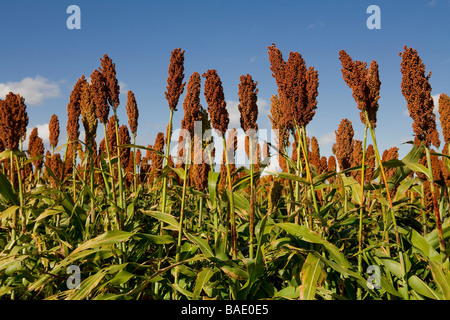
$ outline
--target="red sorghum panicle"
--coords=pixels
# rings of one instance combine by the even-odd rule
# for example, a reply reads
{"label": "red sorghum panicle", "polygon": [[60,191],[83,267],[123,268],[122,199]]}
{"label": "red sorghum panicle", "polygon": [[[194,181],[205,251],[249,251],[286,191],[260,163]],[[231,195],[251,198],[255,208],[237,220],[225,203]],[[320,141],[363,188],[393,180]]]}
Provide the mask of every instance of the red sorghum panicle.
{"label": "red sorghum panicle", "polygon": [[428,147],[432,144],[438,148],[440,144],[439,137],[436,127],[435,115],[433,111],[434,105],[433,99],[431,95],[431,86],[429,80],[431,73],[425,76],[425,67],[416,50],[405,46],[403,53],[399,54],[402,59],[401,63],[402,81],[401,87],[402,93],[407,101],[407,105],[410,115],[413,120],[413,128],[415,135],[415,144],[422,142]]}
{"label": "red sorghum panicle", "polygon": [[295,125],[302,126],[306,126],[312,119],[315,113],[317,106],[318,84],[318,72],[312,67],[307,68],[301,54],[297,52],[291,52],[287,62],[284,61],[280,50],[273,45],[268,47],[269,51],[269,59],[271,66],[271,70],[278,87],[279,98],[283,112],[283,121],[285,126],[290,129],[294,129]]}
{"label": "red sorghum panicle", "polygon": [[[363,150],[362,141],[358,140],[354,140],[352,154],[351,163],[351,167],[354,167],[362,165],[362,152]],[[357,182],[361,181],[361,172],[362,171],[358,170],[352,172],[352,176],[354,177]]]}
{"label": "red sorghum panicle", "polygon": [[[67,111],[68,117],[66,129],[67,130],[68,140],[71,146],[68,151],[68,156],[70,151],[71,157],[67,159],[73,159],[76,154],[76,143],[78,140],[80,132],[79,131],[79,118],[81,113],[80,102],[82,88],[85,82],[87,82],[84,76],[84,74],[75,84],[71,93],[69,103],[67,107]],[[73,167],[71,166],[66,165],[65,168],[67,169]],[[71,164],[72,160],[69,161]]]}
{"label": "red sorghum panicle", "polygon": [[[125,125],[123,125],[119,127],[119,144],[122,145],[126,145],[131,143],[131,139],[129,133],[128,127]],[[120,147],[120,156],[121,164],[125,169],[130,159],[130,148],[128,147]]]}
{"label": "red sorghum panicle", "polygon": [[90,85],[86,81],[82,85],[82,89],[80,99],[80,106],[82,118],[82,122],[85,132],[85,141],[88,147],[92,147],[93,146],[96,135],[97,126],[98,122],[95,111],[95,105],[93,97],[91,93]]}
{"label": "red sorghum panicle", "polygon": [[366,155],[365,164],[366,168],[365,175],[365,183],[369,183],[373,176],[373,175],[375,168],[375,163],[376,161],[374,148],[372,144],[371,144],[367,147],[366,151]]}
{"label": "red sorghum panicle", "polygon": [[116,75],[115,65],[109,57],[105,54],[101,59],[101,66],[100,70],[105,79],[108,95],[107,93],[108,101],[115,111],[120,102],[119,100],[120,88]]}
{"label": "red sorghum panicle", "polygon": [[38,129],[35,127],[32,131],[29,137],[28,148],[29,153],[31,158],[39,157],[34,160],[33,159],[33,164],[36,170],[40,169],[42,167],[43,163],[43,158],[38,158],[44,156],[44,148],[43,141],[38,135]]}
{"label": "red sorghum panicle", "polygon": [[168,71],[169,75],[167,79],[168,86],[167,84],[165,95],[169,105],[169,108],[175,111],[178,103],[179,98],[184,90],[185,83],[182,82],[184,78],[184,49],[182,52],[180,48],[173,50],[171,54],[170,62]]}
{"label": "red sorghum panicle", "polygon": [[378,64],[374,59],[367,70],[367,64],[361,61],[353,61],[351,57],[343,50],[339,51],[341,63],[343,68],[341,69],[343,77],[346,83],[352,90],[354,99],[357,103],[357,106],[360,111],[360,117],[363,124],[365,125],[366,121],[365,116],[365,111],[367,112],[369,124],[372,128],[376,127],[378,104],[381,82],[379,79]]}
{"label": "red sorghum panicle", "polygon": [[351,164],[352,153],[353,147],[353,139],[354,133],[351,121],[347,119],[343,119],[339,125],[338,129],[339,130],[335,131],[336,137],[336,155],[339,166],[340,171],[350,168]]}
{"label": "red sorghum panicle", "polygon": [[128,121],[131,133],[135,136],[137,132],[139,113],[134,93],[130,90],[129,90],[127,94],[127,101],[126,108],[128,119]]}
{"label": "red sorghum panicle", "polygon": [[[152,173],[154,177],[159,177],[162,171],[163,161],[163,157],[153,152],[151,154],[152,169]],[[157,135],[153,149],[161,153],[163,153],[164,149],[164,141],[165,141],[163,132],[162,134],[160,131]]]}
{"label": "red sorghum panicle", "polygon": [[208,107],[208,111],[210,115],[211,123],[212,127],[217,131],[224,135],[228,128],[229,120],[229,115],[226,106],[222,84],[216,70],[209,70],[202,75],[205,79],[204,89],[204,93]]}
{"label": "red sorghum panicle", "polygon": [[115,125],[115,120],[114,115],[109,118],[107,125],[107,129],[106,132],[107,136],[108,148],[111,156],[117,155],[117,143]]}
{"label": "red sorghum panicle", "polygon": [[58,143],[60,131],[59,122],[58,118],[56,114],[53,114],[51,117],[49,124],[49,136],[50,146],[55,149]]}
{"label": "red sorghum panicle", "polygon": [[26,133],[26,127],[28,124],[28,119],[25,102],[24,98],[17,94],[9,92],[6,96],[4,101],[0,101],[0,131],[2,134],[3,143],[6,149],[10,150],[14,150],[18,149],[21,137]]}
{"label": "red sorghum panicle", "polygon": [[91,91],[95,104],[95,112],[98,119],[101,123],[107,123],[109,114],[110,107],[108,103],[108,89],[104,75],[100,71],[96,69],[91,75],[91,83],[90,87]]}
{"label": "red sorghum panicle", "polygon": [[442,129],[444,140],[446,144],[450,143],[450,98],[444,93],[442,93],[439,98],[439,109],[440,121]]}
{"label": "red sorghum panicle", "polygon": [[[393,147],[389,149],[384,151],[382,155],[382,160],[383,162],[388,161],[394,159],[398,159],[398,151],[399,149],[397,147]],[[391,177],[395,174],[396,168],[387,168],[385,172],[386,176],[386,179],[389,179]]]}

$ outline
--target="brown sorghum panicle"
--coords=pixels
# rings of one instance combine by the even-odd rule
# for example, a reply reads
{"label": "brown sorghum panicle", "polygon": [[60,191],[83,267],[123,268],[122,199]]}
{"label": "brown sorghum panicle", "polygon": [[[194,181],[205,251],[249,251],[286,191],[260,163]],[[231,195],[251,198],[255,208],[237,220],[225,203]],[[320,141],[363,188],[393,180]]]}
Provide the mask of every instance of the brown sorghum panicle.
{"label": "brown sorghum panicle", "polygon": [[313,136],[311,139],[311,151],[309,157],[310,163],[316,167],[318,169],[319,169],[320,163],[320,150],[317,138]]}
{"label": "brown sorghum panicle", "polygon": [[98,119],[101,123],[107,123],[108,119],[110,107],[108,103],[108,88],[106,84],[106,80],[104,76],[100,71],[96,69],[91,75],[91,86],[90,84],[91,91],[95,104],[95,109],[96,115]]}
{"label": "brown sorghum panicle", "polygon": [[137,149],[135,155],[135,159],[136,159],[135,163],[137,167],[138,165],[138,168],[141,164],[141,162],[142,154],[140,149]]}
{"label": "brown sorghum panicle", "polygon": [[111,157],[117,155],[117,140],[116,136],[115,119],[114,115],[112,115],[109,119],[107,124],[107,128],[106,132],[107,136],[108,147]]}
{"label": "brown sorghum panicle", "polygon": [[276,81],[278,88],[279,98],[283,112],[283,123],[289,129],[294,129],[295,125],[302,126],[306,126],[312,119],[315,113],[317,106],[318,84],[318,72],[312,67],[307,68],[301,54],[297,52],[291,52],[287,62],[284,61],[280,50],[273,45],[268,47],[269,51],[269,58],[272,74]]}
{"label": "brown sorghum panicle", "polygon": [[[393,147],[389,149],[384,151],[382,155],[382,160],[383,162],[388,161],[394,159],[398,159],[399,153],[398,155],[398,150],[400,150],[396,147]],[[387,179],[388,179],[394,175],[396,171],[396,168],[386,168],[385,172],[386,178]]]}
{"label": "brown sorghum panicle", "polygon": [[271,114],[269,117],[272,123],[272,130],[278,130],[278,135],[276,138],[279,150],[283,151],[289,140],[289,132],[283,121],[283,111],[281,107],[281,103],[277,95],[272,95],[271,99]]}
{"label": "brown sorghum panicle", "polygon": [[327,157],[323,156],[320,159],[319,163],[318,172],[320,174],[327,172]]}
{"label": "brown sorghum panicle", "polygon": [[101,59],[101,66],[100,70],[103,75],[104,76],[108,94],[108,101],[115,111],[120,102],[119,100],[120,88],[116,75],[115,65],[109,57],[105,54]]}
{"label": "brown sorghum panicle", "polygon": [[360,117],[363,124],[365,125],[366,121],[364,111],[367,111],[369,124],[372,128],[376,127],[377,116],[379,95],[381,83],[379,79],[378,64],[374,59],[371,64],[368,70],[367,68],[367,64],[361,61],[353,61],[351,57],[343,50],[339,51],[341,63],[343,68],[341,69],[343,77],[346,83],[352,90],[354,99],[357,103],[358,110],[360,108]]}
{"label": "brown sorghum panicle", "polygon": [[169,75],[167,79],[168,86],[167,84],[165,95],[169,105],[169,108],[175,111],[178,103],[179,98],[184,90],[185,83],[182,82],[184,78],[184,49],[182,52],[180,48],[173,50],[171,54],[170,62],[168,71]]}
{"label": "brown sorghum panicle", "polygon": [[190,76],[187,87],[187,92],[185,98],[183,102],[184,116],[181,122],[181,128],[187,130],[190,134],[193,138],[194,130],[194,126],[195,122],[199,117],[200,107],[201,109],[200,100],[201,78],[197,72],[195,72]]}
{"label": "brown sorghum panicle", "polygon": [[28,119],[25,102],[24,98],[17,94],[9,92],[6,96],[4,101],[0,102],[0,131],[2,134],[3,143],[6,149],[11,150],[18,149],[20,140],[26,132],[26,127],[28,124]]}
{"label": "brown sorghum panicle", "polygon": [[[44,155],[44,148],[43,141],[38,135],[38,129],[35,127],[32,131],[29,137],[28,148],[29,153],[31,158],[40,157],[38,156],[43,157]],[[37,159],[33,160],[33,164],[36,170],[41,168],[43,164],[43,159],[41,158],[35,158]]]}
{"label": "brown sorghum panicle", "polygon": [[[354,140],[352,154],[351,163],[351,167],[354,167],[362,165],[362,152],[363,150],[362,141],[358,140]],[[352,176],[354,177],[356,181],[360,182],[361,180],[361,170],[357,170],[352,172]]]}
{"label": "brown sorghum panicle", "polygon": [[[163,168],[162,169],[163,163],[163,157],[153,152],[151,153],[152,171],[154,177],[159,177]],[[157,135],[153,149],[161,153],[163,153],[164,149],[164,143],[165,139],[163,133],[159,132]]]}
{"label": "brown sorghum panicle", "polygon": [[134,93],[130,90],[129,90],[127,94],[127,101],[126,108],[128,119],[128,121],[131,133],[135,136],[137,132],[139,113]]}
{"label": "brown sorghum panicle", "polygon": [[[83,74],[80,79],[76,82],[70,95],[70,99],[69,103],[67,107],[67,111],[68,117],[66,129],[67,130],[68,140],[71,144],[68,150],[68,155],[69,157],[69,150],[71,158],[67,157],[68,159],[73,159],[76,155],[76,143],[79,137],[79,119],[81,112],[80,105],[80,101],[83,84],[87,82]],[[66,164],[65,167],[67,170],[71,170],[72,166]],[[68,162],[70,163],[73,161],[71,160]]]}
{"label": "brown sorghum panicle", "polygon": [[339,166],[339,170],[342,171],[346,169],[350,168],[352,155],[353,143],[353,139],[354,133],[351,121],[347,119],[343,119],[340,123],[337,131],[335,131],[336,137],[336,155]]}
{"label": "brown sorghum panicle", "polygon": [[56,148],[56,147],[58,143],[60,131],[59,122],[58,118],[56,114],[53,114],[51,117],[49,124],[49,136],[50,146],[54,148]]}
{"label": "brown sorghum panicle", "polygon": [[[126,125],[123,125],[119,127],[119,144],[122,145],[130,144],[131,143],[131,139],[129,133],[129,131]],[[121,164],[125,169],[130,159],[130,148],[128,147],[120,147],[120,156]]]}
{"label": "brown sorghum panicle", "polygon": [[410,115],[413,120],[413,128],[415,135],[415,144],[422,142],[428,147],[432,144],[438,148],[440,144],[439,137],[436,127],[435,115],[433,111],[434,103],[431,94],[431,86],[429,80],[431,73],[425,76],[425,67],[416,50],[405,46],[403,53],[399,54],[402,59],[401,63],[402,81],[401,87],[402,93],[407,101],[407,105]]}
{"label": "brown sorghum panicle", "polygon": [[[239,102],[238,109],[240,113],[240,121],[241,127],[246,134],[245,141],[245,151],[250,159],[250,138],[253,144],[253,154],[256,150],[255,144],[257,140],[256,133],[258,129],[257,120],[258,114],[257,97],[258,89],[256,88],[257,82],[254,82],[250,74],[240,76],[240,83],[238,84],[238,88]],[[254,153],[252,156],[254,159],[256,156]]]}
{"label": "brown sorghum panicle", "polygon": [[226,106],[222,84],[216,70],[209,70],[202,76],[206,78],[204,86],[204,93],[208,106],[208,111],[210,115],[211,123],[212,127],[217,131],[224,135],[228,128],[229,120],[229,115]]}
{"label": "brown sorghum panicle", "polygon": [[439,98],[439,109],[440,121],[444,138],[445,143],[450,143],[450,98],[444,93],[442,93]]}
{"label": "brown sorghum panicle", "polygon": [[[328,157],[327,170],[328,172],[332,172],[336,171],[336,158],[332,155]],[[334,181],[334,177],[330,177],[328,180],[330,183]]]}
{"label": "brown sorghum panicle", "polygon": [[88,147],[93,147],[93,141],[95,140],[98,121],[96,116],[95,109],[95,105],[93,97],[91,93],[90,85],[86,82],[83,82],[82,89],[80,99],[80,106],[82,118],[82,122],[85,132],[85,141]]}
{"label": "brown sorghum panicle", "polygon": [[241,75],[240,79],[240,83],[238,85],[239,91],[238,89],[239,101],[238,109],[240,112],[240,121],[241,127],[245,132],[250,129],[254,129],[256,131],[258,128],[257,121],[258,115],[257,96],[258,90],[256,87],[258,82],[253,81],[252,76],[248,74],[246,75]]}
{"label": "brown sorghum panicle", "polygon": [[367,169],[365,171],[365,183],[369,183],[373,175],[375,168],[375,163],[376,161],[374,148],[372,144],[371,144],[367,147],[366,152],[366,154],[365,165]]}

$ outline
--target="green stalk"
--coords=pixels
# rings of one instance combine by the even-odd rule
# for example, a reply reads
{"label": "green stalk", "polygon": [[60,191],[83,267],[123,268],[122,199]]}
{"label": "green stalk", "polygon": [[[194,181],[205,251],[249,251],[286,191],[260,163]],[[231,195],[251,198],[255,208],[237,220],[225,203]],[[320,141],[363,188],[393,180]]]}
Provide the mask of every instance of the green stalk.
{"label": "green stalk", "polygon": [[[170,116],[169,120],[167,137],[166,156],[163,160],[163,168],[168,164],[168,160],[170,152],[171,135],[173,116],[174,111],[171,107],[170,112]],[[161,206],[161,212],[166,213],[167,189],[167,174],[163,178],[163,182],[162,199],[160,204]],[[158,249],[158,257],[157,270],[160,270],[162,257],[163,253],[163,248],[161,245]],[[154,289],[155,294],[158,295],[159,291],[160,283],[156,281]],[[164,232],[163,227],[164,225],[162,221],[160,223],[160,235],[163,235]]]}
{"label": "green stalk", "polygon": [[[303,171],[303,167],[301,161],[301,140],[298,130],[297,133],[294,138],[295,141],[296,139],[297,147],[297,174],[300,178],[300,176]],[[299,181],[295,181],[295,202],[297,203],[299,202],[300,194],[299,185]],[[299,223],[299,219],[300,211],[299,211],[295,218],[295,224]],[[305,221],[306,219],[306,213],[304,209],[303,210],[305,217]]]}
{"label": "green stalk", "polygon": [[[167,140],[166,156],[163,160],[163,168],[168,164],[168,160],[170,152],[170,147],[171,137],[172,131],[171,133],[173,117],[174,110],[170,108],[170,113],[169,124],[168,133],[166,138]],[[164,176],[163,181],[162,200],[161,204],[161,208],[162,212],[166,213],[167,190],[167,176]],[[162,232],[162,227],[163,225],[161,221],[161,223],[161,230]]]}
{"label": "green stalk", "polygon": [[254,186],[253,175],[254,171],[253,160],[253,147],[252,140],[254,139],[249,138],[249,142],[250,164],[250,211],[249,236],[249,253],[250,259],[253,259],[254,254],[253,245],[253,238],[254,216]]}
{"label": "green stalk", "polygon": [[[190,146],[186,148],[186,157],[184,175],[183,187],[181,203],[180,216],[177,247],[176,250],[176,262],[179,262],[180,260],[181,243],[183,231],[184,221],[185,200],[186,196],[187,183],[189,167],[189,162]],[[178,277],[179,273],[178,269],[176,269],[175,274],[175,283],[178,284]]]}
{"label": "green stalk", "polygon": [[[16,241],[17,237],[16,235],[17,221],[17,214],[15,210],[12,216],[12,225],[11,236],[13,241]],[[14,151],[10,150],[10,178],[13,189],[15,188],[14,179],[14,163],[13,152]]]}
{"label": "green stalk", "polygon": [[[359,241],[358,267],[358,272],[362,275],[362,245],[363,239],[362,235],[363,223],[363,218],[364,196],[364,190],[365,168],[365,159],[366,151],[367,131],[368,127],[367,122],[367,118],[366,120],[364,133],[363,150],[362,162],[361,175],[361,185],[360,204],[359,227],[359,231],[358,235]],[[361,298],[361,289],[362,288],[358,287],[357,292],[357,296],[360,301]]]}
{"label": "green stalk", "polygon": [[445,245],[442,228],[442,224],[436,197],[435,192],[434,180],[433,175],[431,163],[431,159],[429,147],[425,146],[426,152],[426,154],[429,174],[429,178],[430,186],[431,191],[433,200],[433,206],[435,214],[436,222],[436,228],[438,233],[439,239],[440,250],[441,254],[445,254]]}
{"label": "green stalk", "polygon": [[135,143],[136,135],[137,134],[133,133],[133,175],[134,173],[133,180],[133,192],[136,192],[137,190],[137,180],[136,171],[137,173],[136,166],[136,147]]}
{"label": "green stalk", "polygon": [[317,215],[320,212],[316,198],[315,190],[310,168],[309,163],[306,146],[306,130],[304,126],[303,125],[300,129],[297,125],[297,129],[299,137],[299,140],[304,142],[300,144],[303,152],[303,154],[305,161],[305,165],[307,173],[307,179],[309,180],[311,191],[313,202],[314,207]]}
{"label": "green stalk", "polygon": [[225,137],[223,134],[223,143],[226,160],[227,173],[229,190],[230,211],[231,229],[231,245],[232,255],[233,259],[236,259],[237,249],[237,239],[235,222],[234,201],[234,196],[232,190],[232,184],[230,167]]}
{"label": "green stalk", "polygon": [[[394,230],[397,244],[402,246],[401,243],[398,231],[395,215],[393,209],[392,201],[389,190],[385,173],[384,167],[383,167],[379,151],[377,145],[375,134],[374,130],[370,124],[369,127],[371,135],[373,142],[376,158],[379,167],[381,172],[384,185],[385,185],[387,197],[389,202],[390,211],[392,218],[394,226]],[[367,112],[365,112],[366,120],[368,117]]]}
{"label": "green stalk", "polygon": [[105,144],[107,153],[109,169],[110,169],[110,176],[113,199],[115,205],[117,205],[117,202],[115,188],[114,175],[114,171],[113,167],[111,163],[111,156],[109,148],[108,140],[107,136],[106,123],[103,123],[104,132],[105,140]]}
{"label": "green stalk", "polygon": [[[118,206],[123,209],[126,210],[125,198],[123,190],[123,182],[122,171],[120,155],[120,146],[119,148],[120,143],[119,136],[118,119],[116,114],[116,110],[114,109],[115,126],[116,134],[117,152],[118,160],[117,165],[118,163],[118,169],[119,189],[119,197]],[[122,229],[122,223],[123,217],[121,217],[120,226]]]}

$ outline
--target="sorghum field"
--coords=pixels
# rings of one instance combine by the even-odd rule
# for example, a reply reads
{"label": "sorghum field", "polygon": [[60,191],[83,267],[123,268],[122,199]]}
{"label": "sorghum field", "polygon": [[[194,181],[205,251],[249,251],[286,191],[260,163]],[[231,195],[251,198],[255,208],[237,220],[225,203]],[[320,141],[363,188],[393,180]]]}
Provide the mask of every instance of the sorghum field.
{"label": "sorghum field", "polygon": [[[75,83],[67,105],[67,114],[49,115],[50,151],[45,149],[36,127],[28,138],[25,133],[28,122],[26,100],[11,91],[0,103],[0,297],[5,300],[80,299],[98,300],[111,299],[151,300],[190,299],[232,300],[237,299],[399,300],[450,299],[449,242],[450,99],[445,93],[439,97],[439,119],[434,115],[429,76],[417,51],[405,46],[401,54],[402,91],[413,123],[414,139],[406,156],[399,160],[398,149],[378,150],[376,135],[380,82],[377,62],[354,61],[343,49],[339,54],[342,76],[354,98],[364,129],[364,141],[355,140],[351,121],[343,118],[336,130],[336,140],[331,157],[321,156],[317,139],[306,135],[306,128],[313,119],[317,105],[319,74],[314,68],[307,66],[300,53],[291,51],[287,60],[274,44],[268,47],[270,70],[279,90],[272,96],[270,120],[277,135],[276,144],[257,140],[257,82],[249,75],[242,75],[238,86],[241,127],[248,135],[245,149],[250,165],[238,165],[233,162],[236,147],[235,128],[231,128],[221,81],[216,69],[201,74],[194,72],[185,83],[183,50],[174,48],[170,57],[167,81],[167,131],[158,133],[155,141],[144,146],[135,144],[139,120],[138,103],[130,90],[126,103],[118,101],[120,89],[113,61],[105,54],[88,80],[83,76]],[[171,156],[173,129],[182,127],[188,138],[179,140],[177,157]],[[277,155],[282,171],[262,175],[269,155]],[[213,141],[195,135],[195,123],[201,123],[202,132],[213,129],[221,138]],[[59,141],[59,117],[67,117],[67,141]],[[172,123],[174,112],[185,112],[181,124]],[[126,108],[128,119],[117,119],[117,108]],[[214,146],[223,145],[226,152],[216,154]],[[105,139],[97,142],[95,133],[103,131]],[[200,95],[205,97],[208,106],[200,106]],[[85,132],[84,142],[79,138],[81,125]],[[440,137],[436,124],[439,120],[443,131]],[[28,150],[23,149],[23,142],[28,139]]]}

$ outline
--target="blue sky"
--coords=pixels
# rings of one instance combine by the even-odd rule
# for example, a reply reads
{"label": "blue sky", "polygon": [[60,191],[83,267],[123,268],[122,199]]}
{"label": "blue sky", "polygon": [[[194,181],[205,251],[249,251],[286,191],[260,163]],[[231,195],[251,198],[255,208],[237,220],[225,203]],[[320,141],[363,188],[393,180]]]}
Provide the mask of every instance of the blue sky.
{"label": "blue sky", "polygon": [[[308,126],[308,132],[319,139],[322,155],[330,155],[334,131],[343,117],[353,121],[356,139],[362,139],[363,129],[352,93],[342,78],[338,51],[344,48],[354,60],[377,61],[380,67],[381,95],[378,117],[377,138],[381,150],[397,145],[403,155],[411,148],[400,142],[413,139],[412,122],[406,111],[406,104],[401,92],[400,52],[404,45],[417,49],[428,71],[432,71],[431,83],[434,97],[443,92],[450,94],[450,0],[342,1],[225,1],[221,0],[149,1],[100,0],[90,1],[24,1],[0,0],[0,26],[2,41],[0,53],[0,99],[10,88],[26,97],[31,128],[38,126],[40,134],[45,137],[48,123],[52,114],[58,114],[61,127],[60,144],[65,142],[66,109],[71,89],[82,73],[89,79],[91,72],[100,66],[100,59],[106,52],[116,64],[117,77],[121,85],[121,103],[118,114],[122,124],[127,123],[125,108],[127,91],[132,90],[135,94],[140,112],[137,144],[152,144],[159,130],[165,133],[169,112],[164,93],[171,50],[175,48],[185,49],[185,82],[194,71],[201,74],[210,69],[216,69],[221,77],[233,124],[238,125],[237,109],[239,76],[248,73],[258,82],[260,112],[258,123],[260,128],[270,128],[269,113],[271,96],[278,92],[269,67],[267,47],[274,42],[287,59],[290,51],[300,52],[308,65],[319,71],[319,94],[316,115]],[[66,28],[67,7],[74,4],[81,8],[81,30],[70,30]],[[381,8],[381,30],[370,30],[366,27],[367,7],[374,4]],[[182,117],[182,95],[174,121],[177,128]],[[207,106],[202,93],[202,105]]]}

